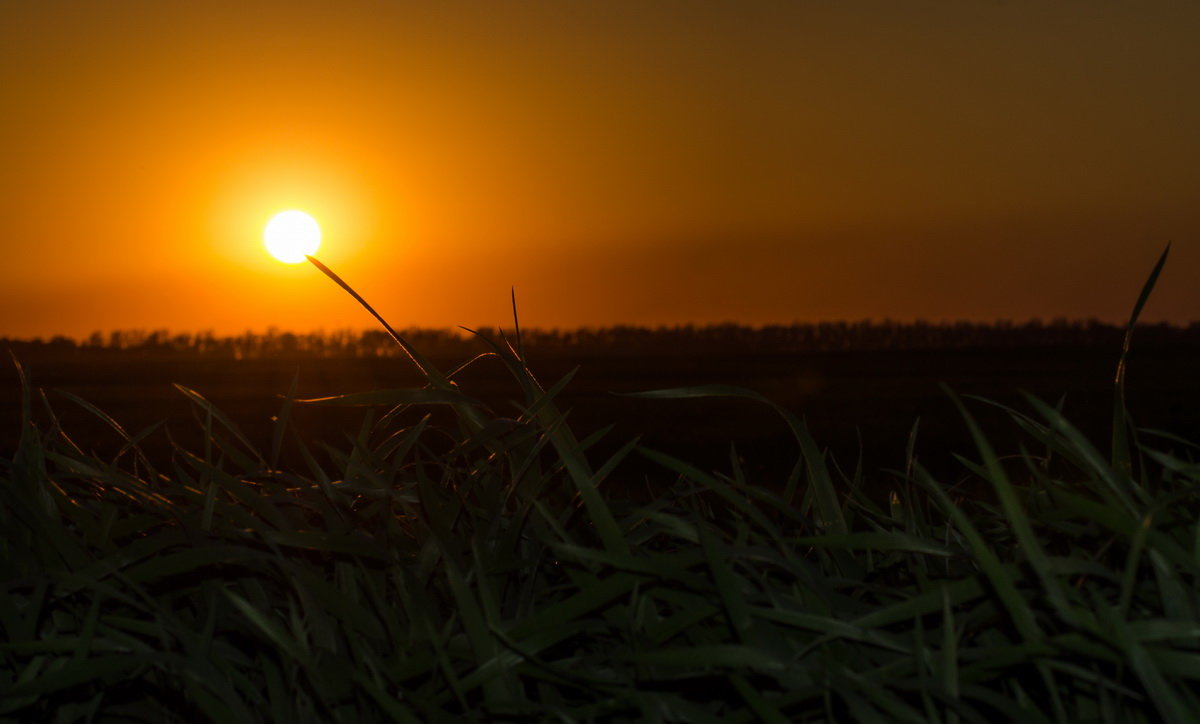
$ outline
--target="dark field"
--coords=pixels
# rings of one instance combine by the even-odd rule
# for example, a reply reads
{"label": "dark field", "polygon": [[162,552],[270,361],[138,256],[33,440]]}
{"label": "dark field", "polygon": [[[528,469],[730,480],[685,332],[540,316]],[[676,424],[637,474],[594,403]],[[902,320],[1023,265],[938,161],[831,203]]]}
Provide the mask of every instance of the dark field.
{"label": "dark field", "polygon": [[[485,415],[435,373],[420,378],[407,358],[380,355],[379,345],[321,345],[293,338],[102,345],[13,343],[40,393],[33,399],[36,428],[20,437],[21,391],[14,367],[0,386],[7,414],[0,495],[0,714],[17,720],[242,721],[545,721],[552,712],[569,721],[1083,721],[1200,722],[1196,540],[1200,540],[1200,471],[1195,462],[1200,396],[1193,331],[1149,328],[1135,335],[1124,396],[1137,424],[1180,436],[1131,435],[1112,399],[1122,334],[1111,328],[937,332],[840,327],[818,339],[769,331],[721,330],[719,343],[693,332],[636,332],[578,337],[525,335],[525,357],[546,388],[576,370],[556,401],[539,394],[517,356],[485,357],[455,376],[459,389],[488,406]],[[390,399],[441,400],[455,406],[403,409],[372,431],[383,411],[302,404],[278,461],[275,415],[294,379],[299,398],[404,387]],[[487,349],[483,342],[412,336],[444,370]],[[783,415],[757,400],[687,397],[714,383],[751,389],[785,407]],[[1025,420],[973,399],[967,421],[942,386],[1035,412]],[[94,402],[141,438],[141,453],[117,455],[123,438],[88,410]],[[637,434],[645,447],[611,468],[604,462]],[[586,449],[564,427],[562,412],[579,438],[612,425],[606,438]],[[689,386],[657,401],[618,394]],[[224,413],[246,432],[245,446],[214,420]],[[1061,405],[1067,415],[1020,397],[1021,389]],[[185,397],[173,382],[198,391],[224,411]],[[914,461],[905,450],[919,418]]]}
{"label": "dark field", "polygon": [[[1119,350],[1119,329],[1075,329],[1075,334],[1039,335],[1000,330],[978,341],[948,333],[916,348],[883,348],[861,329],[857,339],[839,340],[840,349],[802,349],[745,329],[740,339],[717,345],[645,332],[634,341],[622,340],[606,349],[594,339],[553,344],[532,334],[527,354],[531,370],[546,387],[578,368],[558,400],[580,438],[611,424],[612,429],[593,450],[599,457],[639,434],[643,443],[708,468],[728,470],[732,442],[751,473],[767,484],[781,478],[795,459],[794,444],[782,421],[768,408],[752,401],[716,398],[662,401],[628,398],[619,394],[653,389],[718,384],[747,387],[804,416],[817,440],[847,472],[860,463],[868,471],[903,466],[905,447],[914,423],[920,420],[916,449],[922,463],[947,474],[956,472],[946,451],[968,449],[968,434],[940,384],[964,395],[977,395],[1024,410],[1023,390],[1054,404],[1062,399],[1066,415],[1094,440],[1103,441],[1111,425],[1112,381]],[[422,386],[419,374],[406,357],[352,357],[354,349],[307,351],[261,349],[247,358],[177,349],[113,349],[15,343],[12,347],[78,446],[102,455],[116,451],[119,438],[92,415],[54,391],[67,390],[108,412],[132,434],[165,421],[144,443],[151,455],[169,455],[171,439],[191,447],[201,442],[190,404],[172,382],[197,390],[232,418],[255,445],[268,446],[280,400],[298,374],[297,396],[302,399],[385,388]],[[1128,402],[1136,426],[1169,431],[1190,439],[1200,437],[1200,336],[1189,330],[1151,328],[1135,338],[1129,363]],[[514,416],[519,391],[496,358],[483,358],[456,376],[463,392],[484,402],[496,417]],[[339,445],[358,431],[368,410],[299,407],[293,416],[302,438]],[[20,395],[16,370],[9,364],[0,377],[0,398],[6,411],[0,440],[7,451],[15,446]],[[439,345],[433,338],[429,357],[444,370],[487,350],[478,339]],[[1014,428],[1001,414],[979,404],[974,408],[1002,449]],[[622,479],[635,487],[657,470],[631,457]]]}

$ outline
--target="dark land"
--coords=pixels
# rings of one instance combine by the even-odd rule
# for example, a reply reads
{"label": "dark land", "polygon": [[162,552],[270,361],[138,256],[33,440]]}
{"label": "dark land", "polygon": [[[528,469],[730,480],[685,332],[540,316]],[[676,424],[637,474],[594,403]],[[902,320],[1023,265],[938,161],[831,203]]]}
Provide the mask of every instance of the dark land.
{"label": "dark land", "polygon": [[[599,460],[636,435],[644,445],[673,454],[701,468],[729,471],[735,453],[750,476],[767,485],[783,480],[796,460],[796,445],[781,418],[765,405],[744,399],[647,400],[621,395],[646,390],[720,384],[750,388],[804,417],[817,441],[847,473],[860,465],[869,472],[905,466],[905,450],[916,423],[916,456],[928,467],[953,476],[956,464],[949,453],[973,450],[968,432],[942,384],[960,395],[975,395],[1028,412],[1024,392],[1062,406],[1066,416],[1103,449],[1111,429],[1114,374],[1125,330],[1108,324],[1060,322],[1016,325],[826,324],[752,329],[736,326],[651,330],[624,328],[570,332],[523,332],[521,344],[530,368],[546,388],[576,370],[558,399],[579,438],[613,425],[592,451]],[[121,449],[121,439],[94,415],[58,391],[71,393],[106,411],[132,435],[162,422],[142,443],[152,458],[169,459],[173,442],[196,449],[203,437],[194,407],[172,383],[195,389],[233,419],[253,444],[269,449],[275,416],[295,377],[298,399],[423,385],[418,371],[383,333],[317,335],[267,334],[225,338],[133,332],[94,337],[80,342],[64,339],[6,342],[71,438],[82,449],[111,457]],[[1145,325],[1137,328],[1128,360],[1127,401],[1135,425],[1200,440],[1200,326]],[[517,417],[520,391],[499,359],[484,357],[455,376],[463,392],[485,403],[496,417]],[[385,410],[297,406],[292,417],[301,439],[345,449],[369,413],[380,417]],[[446,372],[489,349],[482,340],[441,332],[411,330],[402,334]],[[15,366],[8,364],[0,375],[0,442],[5,457],[14,450],[19,433],[21,391]],[[1016,427],[995,407],[972,401],[971,407],[1002,452],[1018,437]],[[635,454],[623,468],[623,483],[637,488],[666,473]],[[35,418],[49,420],[38,394],[33,395]],[[426,407],[400,419],[409,423],[431,410]]]}
{"label": "dark land", "polygon": [[[557,407],[580,434],[614,426],[589,452],[598,471],[601,457],[632,436],[683,459],[677,474],[637,452],[603,480],[600,496],[550,413],[529,426],[457,424],[446,407],[433,427],[367,443],[381,453],[348,452],[365,416],[382,410],[300,406],[293,439],[277,466],[247,454],[215,425],[216,445],[202,435],[208,402],[191,402],[172,383],[207,395],[270,460],[272,419],[294,379],[299,397],[422,384],[384,335],[220,339],[131,334],[80,345],[69,340],[10,343],[37,388],[26,387],[39,430],[0,459],[0,708],[24,722],[76,718],[81,711],[128,720],[542,721],[549,711],[580,720],[1196,721],[1196,520],[1200,517],[1195,445],[1142,432],[1143,455],[1117,450],[1109,463],[1076,436],[1017,432],[1003,411],[967,401],[999,454],[979,453],[942,385],[1030,410],[1021,389],[1061,405],[1107,459],[1122,330],[1102,325],[970,326],[829,325],[815,328],[619,331],[524,335],[520,347],[545,385],[575,371]],[[1128,402],[1136,423],[1197,440],[1197,329],[1139,328],[1129,357]],[[806,455],[810,470],[792,481],[798,446],[769,405],[741,399],[648,400],[613,393],[723,383],[755,390],[805,417],[843,472]],[[493,416],[519,415],[518,385],[494,356],[454,376]],[[415,346],[447,369],[487,349],[483,340],[407,331]],[[143,456],[125,453],[84,398],[114,414],[135,436],[150,425]],[[23,403],[16,368],[8,368],[2,390],[5,444],[12,449]],[[905,466],[905,446],[919,417],[916,454],[926,470],[887,474]],[[411,425],[427,410],[405,408],[388,421]],[[683,465],[731,472],[726,482]]]}

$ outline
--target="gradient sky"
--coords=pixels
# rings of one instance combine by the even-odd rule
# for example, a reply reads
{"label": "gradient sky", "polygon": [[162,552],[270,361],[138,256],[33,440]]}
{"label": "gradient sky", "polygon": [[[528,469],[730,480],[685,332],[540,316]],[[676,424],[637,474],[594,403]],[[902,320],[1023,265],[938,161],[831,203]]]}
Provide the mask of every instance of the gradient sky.
{"label": "gradient sky", "polygon": [[1200,4],[1191,0],[776,2],[485,2],[9,0],[0,8],[0,336],[75,335],[116,328],[168,328],[174,331],[367,327],[372,320],[313,267],[275,262],[262,248],[261,228],[275,211],[301,207],[319,218],[326,236],[318,256],[359,289],[396,327],[498,324],[509,318],[509,287],[516,286],[525,326],[739,321],[752,324],[830,319],[1124,318],[1159,251],[1171,240],[1174,252],[1146,318],[1188,322],[1200,316]]}

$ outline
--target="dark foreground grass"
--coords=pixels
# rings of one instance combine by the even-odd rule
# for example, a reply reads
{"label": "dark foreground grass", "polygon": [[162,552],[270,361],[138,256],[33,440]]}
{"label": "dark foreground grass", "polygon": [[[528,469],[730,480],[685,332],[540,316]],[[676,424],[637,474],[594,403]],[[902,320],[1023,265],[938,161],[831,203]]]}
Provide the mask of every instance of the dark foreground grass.
{"label": "dark foreground grass", "polygon": [[[491,354],[512,371],[522,413],[497,419],[400,340],[430,381],[425,389],[376,391],[305,403],[373,405],[386,412],[343,440],[308,448],[289,423],[294,394],[283,398],[273,441],[259,450],[198,393],[181,387],[195,405],[206,443],[157,466],[114,420],[115,451],[105,457],[79,449],[28,384],[20,447],[0,470],[0,719],[27,721],[715,721],[1200,721],[1200,470],[1194,445],[1165,434],[1133,433],[1125,413],[1118,376],[1113,438],[1099,450],[1052,407],[1031,398],[1026,411],[1008,411],[1026,443],[1002,456],[972,420],[976,400],[959,405],[977,448],[963,453],[961,478],[936,481],[920,466],[916,430],[903,470],[844,473],[826,457],[801,420],[764,400],[764,414],[780,414],[795,434],[797,465],[787,481],[749,480],[734,454],[726,471],[708,472],[632,443],[607,460],[587,454],[594,440],[576,440],[553,398],[570,379],[543,389],[526,367],[518,338],[491,346]],[[650,455],[676,482],[640,502],[606,494],[627,455]],[[647,393],[660,398],[754,394],[713,386]],[[439,425],[419,412],[427,405],[450,406],[457,422]],[[306,463],[280,470],[285,449]]]}

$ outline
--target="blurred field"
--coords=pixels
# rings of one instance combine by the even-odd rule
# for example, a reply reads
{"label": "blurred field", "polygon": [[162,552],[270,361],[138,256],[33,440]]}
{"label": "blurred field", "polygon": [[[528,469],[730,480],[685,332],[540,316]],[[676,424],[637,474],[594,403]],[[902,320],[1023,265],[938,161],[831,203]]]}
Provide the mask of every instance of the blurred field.
{"label": "blurred field", "polygon": [[[1057,404],[1090,435],[1102,435],[1110,423],[1113,372],[1119,352],[1119,329],[1074,327],[1059,332],[993,329],[989,337],[975,327],[935,335],[861,329],[820,345],[808,339],[808,347],[770,331],[722,331],[725,344],[666,332],[624,330],[612,338],[527,335],[530,369],[546,386],[578,368],[559,401],[577,432],[585,435],[610,424],[613,428],[596,449],[601,454],[640,434],[643,443],[711,468],[727,469],[732,441],[751,472],[776,480],[794,458],[794,446],[782,422],[751,401],[719,399],[658,401],[622,397],[619,393],[706,384],[731,384],[753,389],[806,418],[815,437],[843,467],[861,463],[867,470],[900,466],[911,428],[920,419],[917,452],[925,464],[942,471],[952,464],[945,452],[970,442],[940,385],[1023,408],[1022,390]],[[276,338],[274,344],[244,349],[171,349],[143,344],[122,348],[10,343],[78,445],[101,454],[115,447],[118,438],[92,415],[55,392],[63,389],[99,406],[134,434],[162,420],[172,439],[194,446],[199,432],[189,404],[172,382],[197,390],[228,414],[256,445],[269,442],[272,416],[297,375],[297,397],[308,398],[385,388],[422,386],[421,376],[405,357],[385,356],[371,345],[316,349]],[[1137,338],[1130,361],[1128,397],[1135,424],[1195,438],[1200,430],[1200,335],[1193,330],[1150,328]],[[519,395],[510,376],[495,359],[480,359],[456,377],[464,393],[486,402],[495,416],[514,416]],[[297,408],[296,427],[308,441],[342,442],[359,427],[368,410]],[[7,451],[15,445],[19,393],[15,368],[6,364],[0,372],[0,403],[7,412],[0,428],[0,442]],[[448,370],[486,350],[481,343],[430,336],[424,342],[430,358]],[[631,461],[626,467],[627,483],[638,486],[653,469]],[[171,443],[162,430],[147,439],[147,451],[166,455]],[[1002,442],[1012,425],[991,426]]]}

